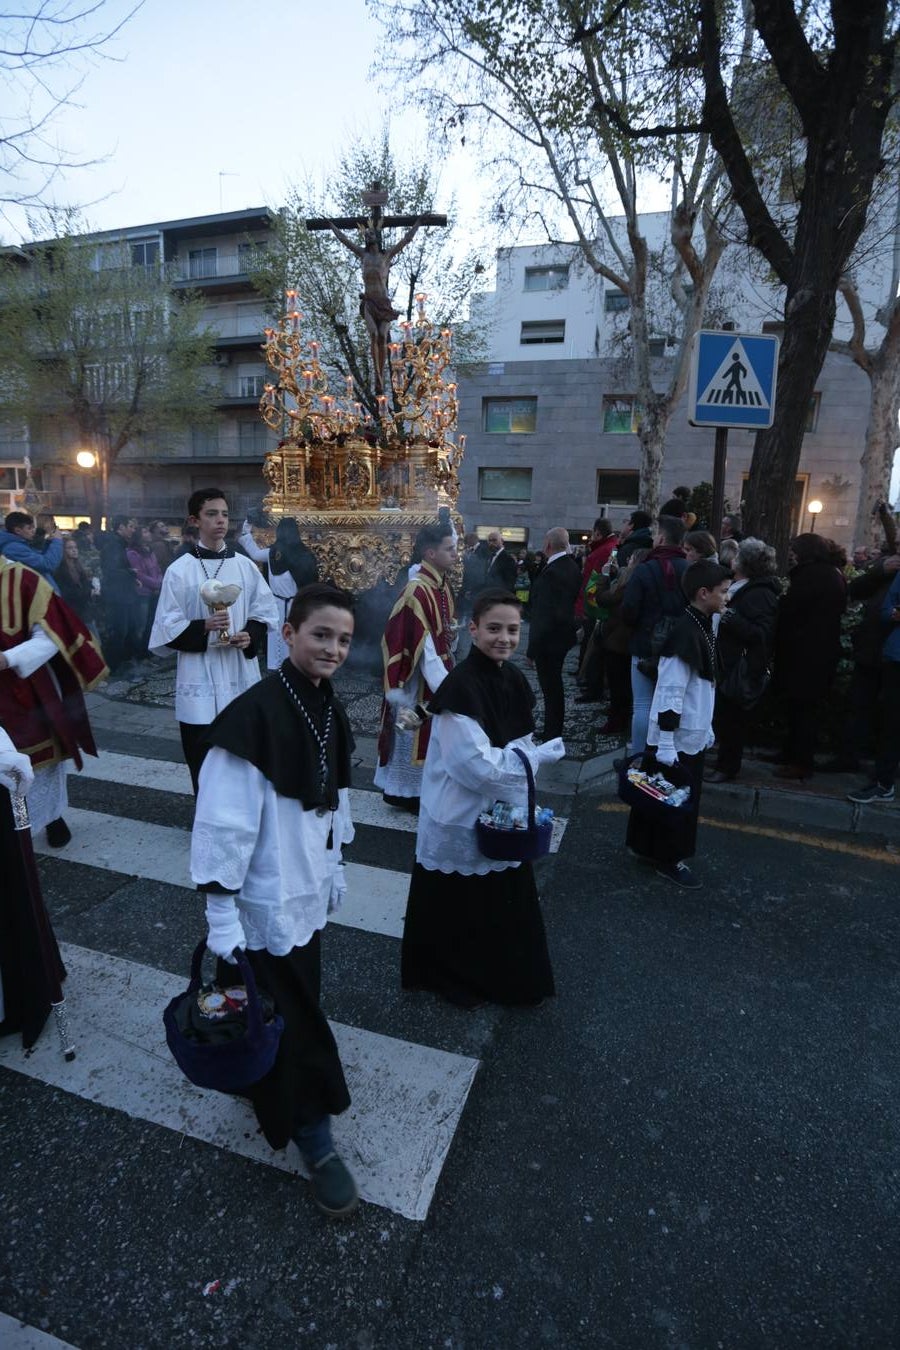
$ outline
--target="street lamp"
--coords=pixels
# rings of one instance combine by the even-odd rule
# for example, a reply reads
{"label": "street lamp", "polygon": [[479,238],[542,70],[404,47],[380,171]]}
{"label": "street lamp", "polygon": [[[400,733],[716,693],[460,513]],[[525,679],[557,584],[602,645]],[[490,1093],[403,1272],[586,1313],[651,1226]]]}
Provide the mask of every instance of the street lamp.
{"label": "street lamp", "polygon": [[96,454],[92,451],[88,450],[79,450],[76,455],[76,462],[79,467],[85,470],[90,470],[97,467],[98,461]]}
{"label": "street lamp", "polygon": [[813,499],[808,502],[807,509],[811,516],[811,533],[815,533],[817,518],[823,509],[823,502],[818,499]]}

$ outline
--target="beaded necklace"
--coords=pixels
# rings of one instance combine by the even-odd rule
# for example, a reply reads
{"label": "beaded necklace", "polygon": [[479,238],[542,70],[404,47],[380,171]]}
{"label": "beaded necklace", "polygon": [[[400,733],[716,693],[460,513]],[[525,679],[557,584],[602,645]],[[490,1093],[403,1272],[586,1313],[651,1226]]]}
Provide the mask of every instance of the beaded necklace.
{"label": "beaded necklace", "polygon": [[323,735],[321,734],[309,714],[306,708],[285,676],[283,671],[279,671],[281,680],[305,721],[317,744],[319,752],[320,785],[323,795],[326,790],[328,774],[328,746],[332,725],[333,703],[328,702]]}
{"label": "beaded necklace", "polygon": [[706,641],[709,652],[713,674],[715,673],[716,665],[716,641],[715,634],[708,631],[690,607],[687,612],[700,629]]}
{"label": "beaded necklace", "polygon": [[195,555],[200,564],[204,574],[207,580],[211,580],[216,579],[227,557],[227,548],[223,549],[221,558],[211,576],[206,567],[205,561],[201,556],[199,550],[199,545],[195,545]]}

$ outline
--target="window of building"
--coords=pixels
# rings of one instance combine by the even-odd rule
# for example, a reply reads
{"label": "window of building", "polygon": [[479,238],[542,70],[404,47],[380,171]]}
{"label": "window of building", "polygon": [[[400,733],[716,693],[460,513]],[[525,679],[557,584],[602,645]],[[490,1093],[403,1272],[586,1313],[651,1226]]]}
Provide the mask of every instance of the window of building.
{"label": "window of building", "polygon": [[219,450],[219,427],[214,425],[209,427],[191,428],[191,446],[193,456],[198,458],[218,456]]}
{"label": "window of building", "polygon": [[623,291],[615,289],[605,291],[604,300],[604,308],[606,313],[615,313],[629,310],[630,301],[629,296]]}
{"label": "window of building", "polygon": [[650,338],[647,343],[650,357],[661,357],[665,355],[666,346],[666,342],[665,338]]}
{"label": "window of building", "polygon": [[807,412],[806,421],[804,427],[804,433],[813,433],[817,430],[817,426],[821,400],[821,394],[817,392],[812,395]]}
{"label": "window of building", "polygon": [[598,469],[597,474],[597,503],[615,507],[636,507],[639,501],[639,472],[632,471]]}
{"label": "window of building", "polygon": [[238,437],[240,454],[264,454],[269,448],[269,441],[265,425],[257,418],[238,421]]}
{"label": "window of building", "polygon": [[569,280],[569,265],[548,265],[550,266],[526,267],[524,277],[524,290],[528,292],[564,290],[568,288]]}
{"label": "window of building", "polygon": [[526,321],[521,323],[520,344],[525,345],[561,343],[565,340],[565,320],[552,320],[548,321]]}
{"label": "window of building", "polygon": [[608,395],[603,397],[602,404],[602,429],[604,433],[619,434],[630,434],[635,431],[635,422],[636,410],[634,397],[625,395]]}
{"label": "window of building", "polygon": [[489,433],[510,434],[533,433],[536,429],[537,397],[526,397],[522,398],[483,398],[483,423],[484,431]]}
{"label": "window of building", "polygon": [[217,247],[212,247],[203,248],[190,250],[188,255],[189,265],[189,276],[193,279],[212,277],[217,276]]}
{"label": "window of building", "polygon": [[481,468],[478,472],[479,501],[530,502],[532,498],[532,469],[510,468]]}
{"label": "window of building", "polygon": [[240,398],[262,397],[266,377],[262,374],[251,374],[239,376],[238,394]]}
{"label": "window of building", "polygon": [[145,241],[130,244],[131,265],[135,267],[154,267],[158,265],[159,259],[159,241]]}

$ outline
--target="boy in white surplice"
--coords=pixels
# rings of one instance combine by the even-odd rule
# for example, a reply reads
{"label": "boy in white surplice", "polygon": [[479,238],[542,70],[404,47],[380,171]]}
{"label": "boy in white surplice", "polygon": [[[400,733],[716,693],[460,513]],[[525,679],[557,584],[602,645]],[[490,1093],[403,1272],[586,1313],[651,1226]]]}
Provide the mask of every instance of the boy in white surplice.
{"label": "boy in white surplice", "polygon": [[[290,655],[280,669],[240,696],[217,719],[208,732],[210,748],[201,773],[192,839],[191,872],[198,889],[205,893],[209,948],[223,960],[244,947],[259,985],[271,995],[285,1024],[273,1070],[248,1090],[263,1134],[275,1150],[295,1141],[308,1168],[315,1204],[333,1218],[351,1212],[358,1198],[354,1180],[332,1145],[330,1119],[351,1103],[334,1037],[320,1005],[320,933],[344,893],[341,845],[353,841],[349,794],[353,738],[345,712],[329,681],[349,652],[354,623],[352,595],[317,583],[299,590],[282,631]],[[234,967],[224,967],[219,983],[234,983]]]}
{"label": "boy in white surplice", "polygon": [[[275,599],[254,563],[225,545],[228,522],[228,505],[220,488],[196,490],[187,503],[190,522],[199,528],[199,542],[171,564],[165,572],[148,648],[156,655],[166,655],[172,648],[178,653],[175,710],[180,727],[183,750],[196,795],[200,769],[206,752],[205,734],[213,720],[232,700],[260,679],[258,656],[263,649],[267,630],[277,626],[279,615]],[[212,614],[200,595],[201,585],[212,580],[241,588],[236,600],[227,610]],[[232,633],[227,643],[218,640],[223,630]]]}

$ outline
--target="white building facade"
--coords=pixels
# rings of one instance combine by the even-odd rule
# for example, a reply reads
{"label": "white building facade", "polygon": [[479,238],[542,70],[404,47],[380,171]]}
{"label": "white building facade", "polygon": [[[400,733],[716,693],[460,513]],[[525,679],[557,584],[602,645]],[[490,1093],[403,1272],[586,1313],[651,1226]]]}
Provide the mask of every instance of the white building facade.
{"label": "white building facade", "polygon": [[[497,251],[495,290],[474,297],[472,318],[488,332],[489,360],[460,372],[460,429],[468,437],[459,504],[467,529],[502,528],[508,541],[539,547],[547,527],[563,524],[575,539],[588,532],[595,517],[607,513],[617,522],[638,505],[640,446],[634,428],[637,409],[628,341],[629,298],[586,266],[578,246],[520,246]],[[869,380],[847,354],[833,350],[826,359],[810,409],[795,491],[794,529],[809,529],[808,501],[818,498],[824,504],[816,529],[846,545],[852,544],[869,399]],[[729,325],[743,332],[779,332],[779,290],[754,276],[734,246],[724,255],[711,288],[706,327]],[[714,430],[690,427],[683,397],[668,427],[662,485],[663,501],[676,485],[712,482]],[[659,391],[668,385],[677,343],[677,309],[663,287],[659,286],[649,305],[653,378]],[[739,507],[750,465],[755,432],[730,431],[725,495],[733,510]],[[873,316],[890,276],[890,257],[875,252],[857,278],[868,316]],[[651,248],[662,245],[669,217],[662,214],[641,220]],[[846,341],[851,330],[846,310],[841,305],[834,338]]]}

